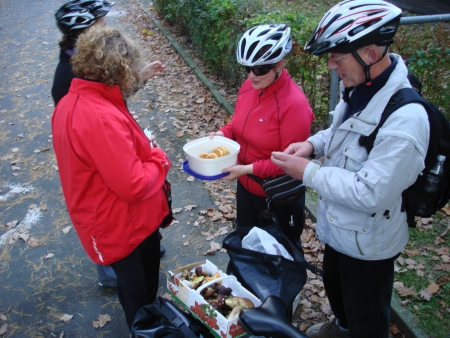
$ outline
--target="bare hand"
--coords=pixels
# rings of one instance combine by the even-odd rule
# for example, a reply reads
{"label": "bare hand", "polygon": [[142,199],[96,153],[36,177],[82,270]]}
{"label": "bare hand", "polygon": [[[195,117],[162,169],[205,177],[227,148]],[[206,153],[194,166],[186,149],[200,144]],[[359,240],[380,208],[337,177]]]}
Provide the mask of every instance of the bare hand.
{"label": "bare hand", "polygon": [[307,157],[313,154],[314,150],[312,143],[305,141],[306,142],[302,142],[294,143],[290,145],[285,149],[284,153],[294,155],[298,157]]}
{"label": "bare hand", "polygon": [[211,139],[215,137],[213,136],[224,136],[223,132],[219,131],[215,132],[211,132],[209,135],[209,139],[210,137]]}
{"label": "bare hand", "polygon": [[145,81],[156,76],[159,76],[164,74],[165,72],[165,68],[164,64],[160,61],[155,61],[151,63],[146,65],[140,70],[139,75],[140,79],[144,81]]}
{"label": "bare hand", "polygon": [[229,175],[226,176],[220,179],[224,180],[234,180],[245,174],[251,174],[253,171],[253,165],[251,164],[249,165],[237,165],[230,167],[222,169],[222,173],[226,173],[229,172]]}
{"label": "bare hand", "polygon": [[271,158],[272,162],[284,170],[286,174],[290,176],[299,180],[302,180],[303,178],[304,171],[310,160],[302,157],[299,157],[295,154],[293,155],[281,152],[273,152]]}
{"label": "bare hand", "polygon": [[151,143],[152,147],[159,148],[159,146],[157,142],[156,143],[156,139],[154,135],[152,135],[150,141],[150,145]]}

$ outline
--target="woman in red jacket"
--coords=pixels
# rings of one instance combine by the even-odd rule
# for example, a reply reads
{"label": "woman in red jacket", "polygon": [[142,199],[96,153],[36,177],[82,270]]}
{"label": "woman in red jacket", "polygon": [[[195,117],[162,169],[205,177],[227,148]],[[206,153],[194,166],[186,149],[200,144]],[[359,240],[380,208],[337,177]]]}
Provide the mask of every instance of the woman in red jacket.
{"label": "woman in red jacket", "polygon": [[74,72],[78,77],[73,80],[68,94],[61,99],[52,116],[53,143],[58,165],[63,192],[71,220],[86,252],[95,263],[112,266],[117,276],[118,296],[130,328],[135,315],[139,308],[153,301],[157,294],[160,262],[158,228],[171,220],[168,203],[163,188],[167,174],[171,164],[165,152],[156,146],[151,147],[143,131],[128,111],[125,100],[133,91],[138,81],[138,71],[140,64],[140,54],[134,43],[116,30],[104,26],[92,27],[79,37],[76,51],[71,60]]}
{"label": "woman in red jacket", "polygon": [[[219,135],[235,140],[241,145],[238,157],[238,165],[222,170],[231,173],[222,179],[229,180],[238,179],[237,188],[237,220],[238,226],[250,227],[261,224],[260,213],[267,208],[266,195],[261,185],[248,175],[252,174],[262,179],[284,175],[283,170],[271,162],[270,158],[272,151],[282,151],[295,140],[307,140],[314,116],[305,95],[284,68],[285,62],[284,57],[292,48],[289,26],[284,25],[260,25],[247,31],[240,40],[236,52],[238,62],[245,66],[248,78],[240,88],[234,113],[231,121],[217,132],[209,134],[210,136]],[[270,204],[269,209],[277,216],[280,228],[289,238],[298,243],[303,229],[305,217],[304,210],[304,197],[295,202],[284,206],[277,206]]]}

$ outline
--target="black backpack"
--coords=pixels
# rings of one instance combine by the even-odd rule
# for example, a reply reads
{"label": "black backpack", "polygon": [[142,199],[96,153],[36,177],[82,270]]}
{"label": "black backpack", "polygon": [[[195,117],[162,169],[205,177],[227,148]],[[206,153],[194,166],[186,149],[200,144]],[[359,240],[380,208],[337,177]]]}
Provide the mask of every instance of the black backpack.
{"label": "black backpack", "polygon": [[143,306],[137,313],[133,321],[130,338],[135,338],[208,338],[215,338],[204,325],[190,314],[180,310],[174,303],[162,297],[158,296],[153,303]]}
{"label": "black backpack", "polygon": [[[430,133],[429,144],[425,160],[425,168],[418,177],[414,184],[407,189],[402,194],[402,211],[406,211],[408,226],[413,228],[416,227],[415,216],[430,217],[446,205],[450,198],[450,122],[443,113],[435,105],[424,99],[414,88],[402,88],[392,96],[382,115],[379,123],[373,133],[367,136],[361,136],[359,141],[360,145],[366,147],[368,154],[373,147],[374,141],[379,130],[390,115],[405,104],[416,103],[422,104],[427,112],[430,125]],[[424,188],[425,179],[432,168],[436,163],[438,155],[445,155],[446,159],[444,163],[444,177],[437,196],[432,202],[428,197]],[[425,213],[419,212],[417,206],[426,201],[428,205],[430,212]],[[411,83],[417,87],[413,82],[409,76]]]}

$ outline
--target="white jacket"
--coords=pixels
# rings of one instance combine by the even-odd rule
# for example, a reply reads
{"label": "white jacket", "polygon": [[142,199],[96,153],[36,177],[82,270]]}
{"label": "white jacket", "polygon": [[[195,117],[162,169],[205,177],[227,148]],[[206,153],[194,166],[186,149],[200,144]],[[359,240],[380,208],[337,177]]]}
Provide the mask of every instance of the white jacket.
{"label": "white jacket", "polygon": [[336,250],[352,257],[365,260],[378,260],[392,257],[403,249],[409,238],[405,212],[401,212],[402,192],[413,183],[424,167],[424,162],[429,140],[429,124],[426,111],[420,104],[409,104],[400,108],[389,117],[377,134],[373,148],[368,156],[366,149],[358,144],[361,135],[370,135],[380,120],[382,112],[393,94],[402,87],[410,87],[407,77],[407,68],[399,55],[391,54],[398,62],[386,85],[374,95],[364,110],[341,123],[347,104],[341,99],[335,110],[331,127],[307,139],[313,144],[316,158],[324,157],[323,165],[315,161],[310,162],[304,171],[303,183],[318,192],[319,197],[316,235],[320,241],[326,243]]}

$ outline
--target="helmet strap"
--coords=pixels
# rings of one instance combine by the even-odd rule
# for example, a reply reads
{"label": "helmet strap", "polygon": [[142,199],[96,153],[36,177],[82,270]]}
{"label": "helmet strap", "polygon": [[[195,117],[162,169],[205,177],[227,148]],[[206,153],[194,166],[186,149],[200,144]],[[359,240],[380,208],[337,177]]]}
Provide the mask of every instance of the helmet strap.
{"label": "helmet strap", "polygon": [[386,48],[383,53],[381,57],[374,63],[369,65],[365,64],[365,63],[362,59],[357,52],[358,51],[353,51],[351,52],[352,54],[357,60],[360,63],[364,70],[365,74],[365,82],[366,86],[370,86],[372,84],[372,80],[370,74],[370,67],[379,62],[384,58],[388,51],[388,47],[390,46],[386,46]]}

